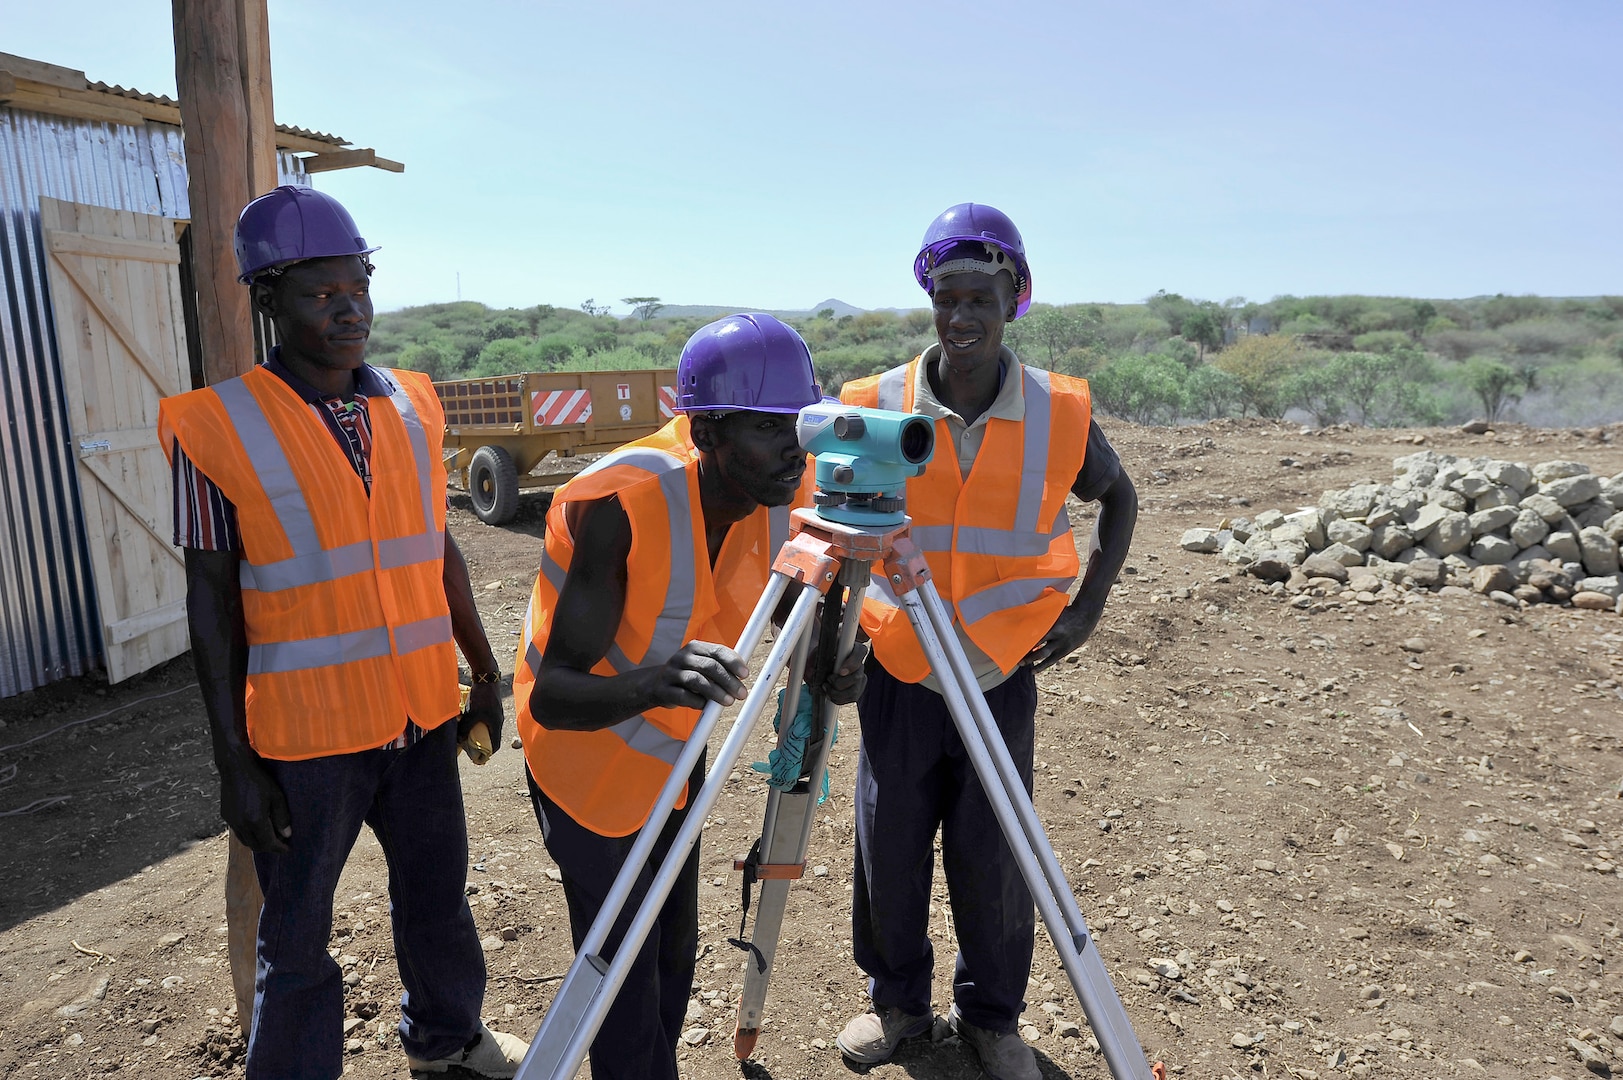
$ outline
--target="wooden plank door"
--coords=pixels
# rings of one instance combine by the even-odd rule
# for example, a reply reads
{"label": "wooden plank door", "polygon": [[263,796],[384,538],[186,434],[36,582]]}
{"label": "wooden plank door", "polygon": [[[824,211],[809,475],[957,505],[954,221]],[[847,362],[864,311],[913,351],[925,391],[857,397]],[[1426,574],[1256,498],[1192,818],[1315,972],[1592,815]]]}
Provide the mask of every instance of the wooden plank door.
{"label": "wooden plank door", "polygon": [[178,255],[173,222],[159,217],[41,198],[41,224],[49,261],[49,281],[72,440],[79,462],[80,495],[97,593],[109,681],[117,683],[187,650],[184,557],[171,543],[173,505],[170,470],[155,436],[159,399],[190,389]]}

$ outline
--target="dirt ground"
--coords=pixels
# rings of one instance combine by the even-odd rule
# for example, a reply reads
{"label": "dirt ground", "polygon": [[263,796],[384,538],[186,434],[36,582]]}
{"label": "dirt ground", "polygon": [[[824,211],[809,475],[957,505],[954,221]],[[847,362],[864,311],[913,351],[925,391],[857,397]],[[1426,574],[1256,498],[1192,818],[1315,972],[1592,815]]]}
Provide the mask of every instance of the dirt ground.
{"label": "dirt ground", "polygon": [[[1041,676],[1035,800],[1146,1051],[1182,1077],[1579,1077],[1623,1068],[1623,692],[1623,617],[1544,606],[1516,612],[1475,597],[1385,592],[1370,602],[1329,597],[1305,607],[1178,545],[1182,531],[1238,511],[1311,504],[1324,488],[1391,476],[1391,459],[1416,447],[1521,460],[1578,459],[1609,475],[1623,469],[1623,431],[1393,432],[1231,421],[1174,430],[1109,426],[1144,501],[1132,556],[1098,633],[1072,660]],[[224,842],[203,715],[187,657],[114,688],[86,677],[0,703],[0,1077],[227,1077],[241,1074],[223,916]],[[849,951],[854,713],[833,756],[832,799],[821,809],[805,879],[794,887],[755,1062],[734,1061],[730,1038],[743,956],[724,942],[738,930],[739,886],[730,864],[759,827],[765,787],[747,770],[732,778],[703,836],[700,967],[682,1059],[685,1076],[791,1079],[847,1076],[833,1036],[866,999]],[[473,852],[467,887],[491,970],[485,1012],[494,1025],[530,1036],[570,960],[565,905],[524,791],[521,754],[507,747],[484,769],[462,762]],[[351,973],[348,1076],[404,1076],[382,854],[366,833],[339,888],[332,950]],[[496,651],[510,665],[541,544],[541,504],[532,500],[509,528],[486,528],[462,504],[452,517]],[[1061,968],[1040,934],[1024,1029],[1048,1078],[1108,1076]],[[971,1052],[938,1028],[869,1073],[878,1080],[968,1080],[978,1074]],[[937,1012],[949,1008],[952,928],[943,890],[936,906]]]}

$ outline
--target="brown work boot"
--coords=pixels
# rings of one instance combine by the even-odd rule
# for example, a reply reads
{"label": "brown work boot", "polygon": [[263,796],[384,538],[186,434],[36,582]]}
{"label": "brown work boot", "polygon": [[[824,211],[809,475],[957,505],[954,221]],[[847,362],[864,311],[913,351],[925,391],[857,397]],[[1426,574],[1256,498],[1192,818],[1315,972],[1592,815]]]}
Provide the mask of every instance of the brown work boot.
{"label": "brown work boot", "polygon": [[985,1075],[993,1080],[1041,1080],[1033,1051],[1016,1032],[1000,1034],[976,1026],[963,1019],[955,1003],[949,1013],[948,1022],[949,1028],[976,1052]]}
{"label": "brown work boot", "polygon": [[445,1072],[453,1065],[476,1075],[503,1080],[514,1077],[529,1048],[527,1043],[513,1035],[493,1030],[482,1024],[473,1040],[457,1054],[431,1061],[421,1061],[408,1055],[408,1066],[412,1071]]}
{"label": "brown work boot", "polygon": [[884,1007],[858,1015],[848,1022],[835,1041],[841,1053],[846,1059],[859,1064],[873,1064],[889,1061],[902,1040],[930,1032],[934,1019],[933,1014],[909,1015],[897,1007]]}

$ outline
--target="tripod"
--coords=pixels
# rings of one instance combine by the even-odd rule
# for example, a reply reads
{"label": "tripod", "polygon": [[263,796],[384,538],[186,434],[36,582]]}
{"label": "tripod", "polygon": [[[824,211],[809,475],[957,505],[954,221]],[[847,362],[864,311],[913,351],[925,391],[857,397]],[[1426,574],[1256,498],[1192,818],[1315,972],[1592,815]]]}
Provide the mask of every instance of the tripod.
{"label": "tripod", "polygon": [[[792,513],[791,538],[776,555],[771,580],[735,646],[742,656],[752,655],[791,582],[802,587],[700,790],[691,794],[688,815],[610,962],[599,955],[688,778],[703,753],[723,707],[712,702],[703,710],[546,1015],[517,1076],[521,1080],[568,1080],[575,1075],[737,760],[746,746],[781,671],[791,676],[782,714],[786,734],[810,650],[814,609],[823,606],[822,636],[843,658],[855,642],[861,595],[876,564],[903,606],[938,682],[952,718],[1115,1080],[1147,1080],[1165,1075],[1159,1064],[1150,1067],[982,694],[908,525],[874,527],[832,521],[807,508]],[[752,945],[756,960],[746,975],[734,1044],[737,1057],[746,1058],[755,1045],[790,879],[801,876],[817,793],[832,737],[834,705],[819,701],[821,727],[805,755],[800,782],[790,791],[769,795],[755,875],[765,882]]]}

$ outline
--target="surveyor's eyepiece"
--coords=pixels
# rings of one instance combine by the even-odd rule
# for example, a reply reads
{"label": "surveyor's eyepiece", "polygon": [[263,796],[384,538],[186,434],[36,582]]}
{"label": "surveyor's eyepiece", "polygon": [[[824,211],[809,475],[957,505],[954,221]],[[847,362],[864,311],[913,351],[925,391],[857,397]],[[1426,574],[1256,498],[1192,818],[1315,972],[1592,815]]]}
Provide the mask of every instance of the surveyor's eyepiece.
{"label": "surveyor's eyepiece", "polygon": [[933,454],[935,429],[933,423],[923,417],[915,416],[903,424],[899,440],[899,446],[904,460],[911,464],[920,464],[929,461]]}

